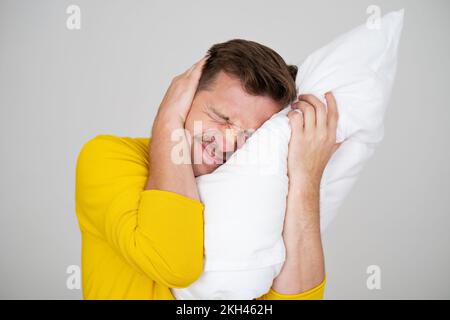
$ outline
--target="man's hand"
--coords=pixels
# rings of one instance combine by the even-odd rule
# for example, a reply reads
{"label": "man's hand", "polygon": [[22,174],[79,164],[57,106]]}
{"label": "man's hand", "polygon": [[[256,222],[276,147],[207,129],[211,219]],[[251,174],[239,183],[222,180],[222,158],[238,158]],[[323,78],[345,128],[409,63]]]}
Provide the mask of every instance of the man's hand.
{"label": "man's hand", "polygon": [[336,132],[338,120],[338,111],[335,99],[332,93],[330,92],[325,94],[327,106],[316,97],[308,94],[299,96],[299,101],[292,105],[293,110],[288,115],[290,122],[292,132],[289,146],[288,169],[290,179],[298,180],[298,182],[307,182],[310,184],[320,185],[320,181],[324,170],[333,153],[337,150],[341,143],[336,143]]}
{"label": "man's hand", "polygon": [[161,124],[169,124],[175,127],[183,128],[188,113],[192,104],[195,93],[197,89],[198,83],[202,73],[203,66],[209,56],[205,56],[183,73],[174,77],[161,103],[156,116],[154,127],[157,127]]}
{"label": "man's hand", "polygon": [[[172,141],[171,137],[174,130],[184,129],[184,123],[192,104],[204,64],[208,57],[205,56],[184,73],[177,76],[173,79],[161,103],[152,128],[152,135],[149,150],[149,175],[145,189],[152,189],[170,191],[191,198],[195,200],[199,200],[199,196],[195,178],[192,167],[191,161],[182,163],[175,163],[171,157],[171,153],[174,148],[183,144],[183,150],[190,150],[190,144],[188,138],[184,134],[181,141]],[[190,152],[184,156],[190,157]]]}
{"label": "man's hand", "polygon": [[288,164],[289,184],[286,213],[283,231],[283,237],[286,248],[286,259],[282,269],[272,285],[273,290],[283,294],[296,294],[304,292],[317,286],[324,280],[325,274],[323,251],[320,230],[320,181],[327,163],[333,153],[341,145],[335,143],[338,117],[336,102],[332,94],[328,92],[326,99],[328,107],[315,97],[311,95],[301,95],[298,102],[292,105],[293,109],[288,115],[291,127],[291,138],[289,146]]}

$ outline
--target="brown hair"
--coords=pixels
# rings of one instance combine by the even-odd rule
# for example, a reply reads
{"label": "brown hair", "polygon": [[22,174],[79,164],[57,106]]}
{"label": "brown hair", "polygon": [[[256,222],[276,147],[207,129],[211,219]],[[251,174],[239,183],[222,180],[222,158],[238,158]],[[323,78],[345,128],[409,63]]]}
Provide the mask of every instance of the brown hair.
{"label": "brown hair", "polygon": [[198,90],[209,90],[214,83],[216,75],[221,71],[225,71],[229,76],[234,76],[241,80],[243,87],[248,94],[269,96],[283,107],[293,102],[297,96],[297,88],[295,82],[298,69],[296,65],[287,65],[281,56],[273,50],[268,47],[253,41],[238,39],[234,39],[226,42],[215,44],[207,51],[209,56],[203,68],[202,75],[199,81]]}

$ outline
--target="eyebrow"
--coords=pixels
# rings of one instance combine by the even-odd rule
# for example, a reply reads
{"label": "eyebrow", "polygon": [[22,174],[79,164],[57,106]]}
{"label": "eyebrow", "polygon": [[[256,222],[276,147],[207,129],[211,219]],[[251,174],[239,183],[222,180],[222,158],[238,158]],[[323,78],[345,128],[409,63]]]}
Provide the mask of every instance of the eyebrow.
{"label": "eyebrow", "polygon": [[210,105],[208,105],[208,109],[210,110],[216,115],[224,120],[228,121],[226,122],[231,122],[230,119],[230,117],[226,116],[220,112],[214,107]]}

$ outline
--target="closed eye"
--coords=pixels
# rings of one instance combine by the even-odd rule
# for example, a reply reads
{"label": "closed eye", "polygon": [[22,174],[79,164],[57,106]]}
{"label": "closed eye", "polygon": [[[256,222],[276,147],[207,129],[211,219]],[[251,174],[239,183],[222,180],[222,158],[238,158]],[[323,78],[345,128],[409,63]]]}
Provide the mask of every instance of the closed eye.
{"label": "closed eye", "polygon": [[213,107],[209,105],[207,105],[206,108],[206,112],[209,117],[213,120],[219,122],[220,122],[223,124],[231,124],[230,119],[229,117],[224,115],[217,110]]}

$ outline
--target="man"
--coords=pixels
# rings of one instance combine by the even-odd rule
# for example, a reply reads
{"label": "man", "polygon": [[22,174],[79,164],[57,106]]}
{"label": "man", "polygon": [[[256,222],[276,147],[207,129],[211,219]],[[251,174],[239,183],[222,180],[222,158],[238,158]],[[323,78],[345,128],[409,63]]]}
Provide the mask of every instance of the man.
{"label": "man", "polygon": [[[76,198],[77,214],[82,234],[82,260],[83,294],[86,299],[174,299],[169,288],[190,286],[201,274],[203,266],[203,205],[200,201],[194,177],[212,172],[242,143],[248,137],[248,133],[258,128],[275,113],[296,99],[295,79],[297,71],[296,66],[288,66],[280,56],[271,49],[255,42],[236,39],[212,46],[206,56],[188,70],[174,78],[161,103],[153,125],[151,139],[137,138],[123,138],[106,135],[97,136],[84,146],[79,156],[77,165]],[[337,106],[330,92],[326,95],[327,107],[315,96],[301,94],[288,115],[292,129],[288,160],[289,190],[283,235],[286,247],[286,260],[270,291],[259,299],[293,299],[322,298],[325,280],[324,261],[320,235],[319,212],[319,192],[321,176],[330,157],[336,149]],[[182,144],[187,151],[184,155],[189,161],[174,161],[172,152]],[[185,130],[180,139],[172,139],[174,132]],[[195,130],[195,123],[201,123],[201,130]],[[215,148],[207,148],[213,142]]]}

